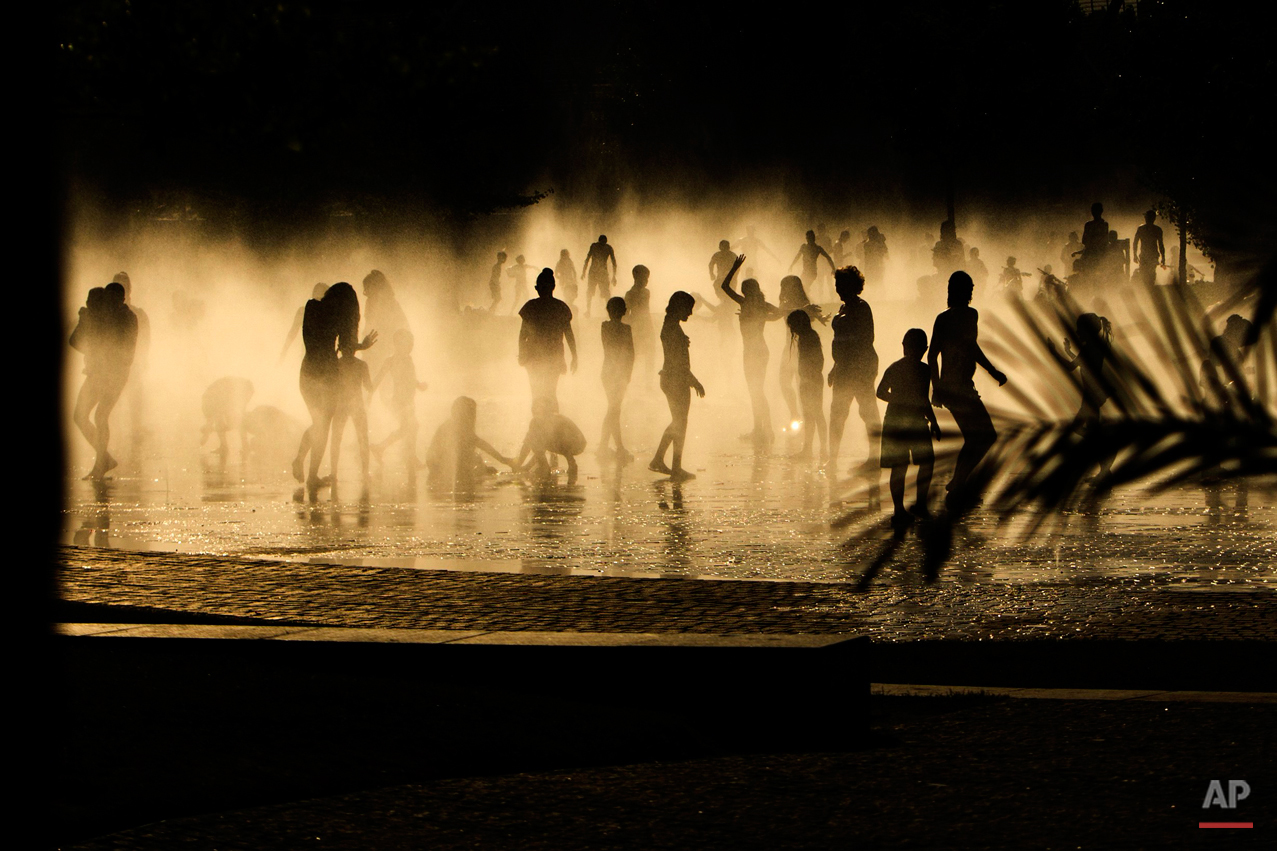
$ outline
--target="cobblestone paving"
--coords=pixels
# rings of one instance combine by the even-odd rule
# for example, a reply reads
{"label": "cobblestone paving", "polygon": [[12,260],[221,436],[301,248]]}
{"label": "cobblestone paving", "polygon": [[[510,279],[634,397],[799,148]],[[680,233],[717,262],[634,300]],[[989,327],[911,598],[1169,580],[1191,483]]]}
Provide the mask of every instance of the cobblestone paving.
{"label": "cobblestone paving", "polygon": [[68,601],[339,626],[438,629],[745,633],[856,633],[884,641],[1072,639],[1277,640],[1277,596],[1262,586],[1191,586],[1133,578],[1029,584],[968,583],[953,575],[936,585],[886,585],[859,593],[849,584],[806,582],[659,580],[623,577],[526,575],[323,564],[67,547],[60,549],[60,595]]}

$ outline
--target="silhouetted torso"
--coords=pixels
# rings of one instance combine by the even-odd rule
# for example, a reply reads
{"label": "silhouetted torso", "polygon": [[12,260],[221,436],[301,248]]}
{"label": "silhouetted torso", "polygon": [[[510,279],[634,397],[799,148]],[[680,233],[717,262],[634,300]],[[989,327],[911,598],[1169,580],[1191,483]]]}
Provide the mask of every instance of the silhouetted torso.
{"label": "silhouetted torso", "polygon": [[632,329],[622,322],[609,320],[601,324],[601,337],[604,353],[602,376],[605,385],[627,384],[631,378],[635,357]]}
{"label": "silhouetted torso", "polygon": [[977,360],[978,326],[978,311],[968,306],[950,308],[937,316],[931,339],[932,350],[940,356],[940,386],[949,392],[974,393],[974,377]]}
{"label": "silhouetted torso", "polygon": [[834,333],[832,348],[834,382],[851,382],[872,381],[877,375],[878,357],[874,348],[874,324],[871,307],[861,298],[857,297],[852,301],[847,302],[831,322]]}
{"label": "silhouetted torso", "polygon": [[520,362],[529,365],[552,365],[558,367],[560,372],[566,371],[566,360],[564,352],[565,335],[570,331],[572,313],[567,304],[553,297],[538,297],[525,302],[519,313],[526,330],[520,337]]}
{"label": "silhouetted torso", "polygon": [[690,341],[677,319],[667,316],[660,334],[665,362],[660,372],[662,383],[668,383],[672,385],[690,385],[692,374],[690,368]]}

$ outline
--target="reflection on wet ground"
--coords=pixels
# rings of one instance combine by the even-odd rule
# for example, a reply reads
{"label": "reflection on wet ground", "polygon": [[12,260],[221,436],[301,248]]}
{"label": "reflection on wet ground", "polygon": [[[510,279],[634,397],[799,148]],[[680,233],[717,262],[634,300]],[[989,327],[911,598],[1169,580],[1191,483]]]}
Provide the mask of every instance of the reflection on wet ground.
{"label": "reflection on wet ground", "polygon": [[[742,454],[706,456],[695,481],[679,485],[658,478],[636,463],[617,470],[584,458],[578,485],[535,485],[504,474],[468,495],[433,494],[422,481],[375,478],[365,495],[352,488],[314,504],[300,501],[288,477],[227,463],[166,470],[156,475],[123,475],[97,485],[76,480],[68,485],[63,542],[78,545],[375,566],[555,574],[853,582],[890,536],[880,505],[869,510],[868,496],[799,461]],[[1238,590],[1277,590],[1277,515],[1271,495],[1229,484],[1215,488],[1186,487],[1158,496],[1134,489],[1115,495],[1099,512],[1063,514],[1031,532],[1032,516],[1016,517],[999,527],[993,515],[979,512],[960,533],[956,555],[943,577],[948,582],[1006,583],[1075,582],[1117,579]],[[876,580],[885,585],[918,584],[917,544],[907,540],[895,560]],[[858,512],[857,522],[836,529],[834,520]]]}

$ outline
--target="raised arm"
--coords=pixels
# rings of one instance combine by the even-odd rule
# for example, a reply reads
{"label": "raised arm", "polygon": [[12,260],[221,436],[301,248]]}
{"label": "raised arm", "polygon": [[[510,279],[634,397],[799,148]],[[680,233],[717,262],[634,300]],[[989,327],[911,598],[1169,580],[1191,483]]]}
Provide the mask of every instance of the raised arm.
{"label": "raised arm", "polygon": [[742,254],[737,256],[731,268],[725,277],[721,285],[724,292],[734,301],[738,304],[743,304],[744,298],[732,288],[732,282],[736,273],[743,264],[746,256]]}

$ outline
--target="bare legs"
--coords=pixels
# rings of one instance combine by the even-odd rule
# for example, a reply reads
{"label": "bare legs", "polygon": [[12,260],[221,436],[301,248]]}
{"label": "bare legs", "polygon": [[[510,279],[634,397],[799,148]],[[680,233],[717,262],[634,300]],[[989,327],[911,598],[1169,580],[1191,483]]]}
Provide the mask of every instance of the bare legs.
{"label": "bare legs", "polygon": [[73,420],[81,433],[96,453],[93,469],[85,478],[90,479],[101,479],[119,464],[108,451],[110,433],[109,418],[123,390],[123,386],[115,387],[108,386],[101,378],[90,377],[85,380],[78,395],[73,412]]}
{"label": "bare legs", "polygon": [[623,463],[633,460],[633,455],[624,448],[621,429],[621,407],[625,394],[626,386],[618,383],[605,386],[608,402],[608,409],[603,421],[599,449],[601,453],[606,452],[610,441],[615,443],[617,459]]}
{"label": "bare legs", "polygon": [[[655,454],[649,466],[652,471],[667,474],[678,480],[694,479],[695,475],[683,469],[681,463],[690,408],[691,388],[687,386],[671,387],[662,381],[662,389],[666,396],[671,414],[671,422],[664,431]],[[673,445],[672,465],[666,466],[664,459],[666,450]]]}
{"label": "bare legs", "polygon": [[852,401],[856,401],[859,414],[865,426],[869,447],[867,466],[877,463],[881,428],[881,421],[871,382],[858,385],[836,382],[833,387],[830,414],[830,449],[829,462],[836,468],[840,454],[840,449],[846,421],[849,415]]}

